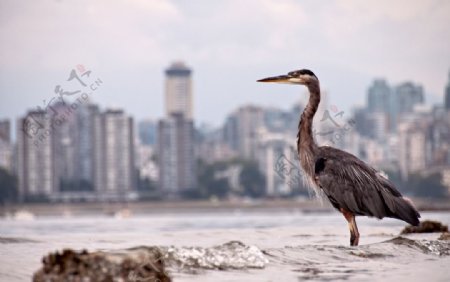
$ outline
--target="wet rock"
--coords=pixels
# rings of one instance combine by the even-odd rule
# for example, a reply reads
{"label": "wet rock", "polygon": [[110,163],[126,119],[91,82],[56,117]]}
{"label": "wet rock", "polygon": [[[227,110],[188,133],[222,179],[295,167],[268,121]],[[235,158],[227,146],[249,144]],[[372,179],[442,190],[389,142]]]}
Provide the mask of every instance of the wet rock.
{"label": "wet rock", "polygon": [[445,232],[443,233],[442,233],[440,237],[439,236],[438,240],[445,240],[450,241],[450,234],[449,232]]}
{"label": "wet rock", "polygon": [[420,233],[444,232],[448,232],[448,226],[444,225],[441,223],[437,221],[426,220],[420,222],[419,226],[408,226],[406,227],[402,230],[401,234]]}
{"label": "wet rock", "polygon": [[37,282],[46,281],[129,281],[137,282],[140,281],[170,282],[171,280],[165,270],[165,265],[162,252],[156,247],[141,247],[118,252],[88,252],[84,250],[80,252],[68,249],[63,250],[62,253],[58,252],[50,253],[42,259],[43,265],[33,276],[33,281]]}

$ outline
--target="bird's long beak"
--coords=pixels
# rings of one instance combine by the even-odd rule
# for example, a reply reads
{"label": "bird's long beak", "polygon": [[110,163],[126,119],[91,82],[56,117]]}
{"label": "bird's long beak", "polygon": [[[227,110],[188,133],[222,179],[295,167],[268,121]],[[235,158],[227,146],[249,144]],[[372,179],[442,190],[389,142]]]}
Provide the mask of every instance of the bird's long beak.
{"label": "bird's long beak", "polygon": [[294,84],[298,84],[302,85],[306,83],[305,82],[302,78],[293,76],[289,75],[283,75],[272,77],[270,77],[258,80],[257,82],[271,82],[275,83]]}
{"label": "bird's long beak", "polygon": [[281,83],[285,83],[292,84],[293,82],[291,81],[292,77],[288,75],[279,75],[281,76],[277,76],[265,78],[256,81],[259,82],[264,82]]}

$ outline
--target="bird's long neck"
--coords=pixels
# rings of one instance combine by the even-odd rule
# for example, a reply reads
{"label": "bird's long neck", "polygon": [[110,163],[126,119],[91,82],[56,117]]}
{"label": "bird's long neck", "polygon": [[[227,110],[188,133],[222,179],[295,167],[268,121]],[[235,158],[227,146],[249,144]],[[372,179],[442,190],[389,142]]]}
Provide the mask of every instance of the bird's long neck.
{"label": "bird's long neck", "polygon": [[314,140],[312,133],[312,128],[313,118],[318,108],[320,101],[320,88],[319,83],[316,83],[308,85],[308,89],[310,93],[309,101],[302,114],[299,123],[298,127],[297,142],[297,148],[302,168],[308,176],[313,177],[314,174],[315,154],[318,147]]}

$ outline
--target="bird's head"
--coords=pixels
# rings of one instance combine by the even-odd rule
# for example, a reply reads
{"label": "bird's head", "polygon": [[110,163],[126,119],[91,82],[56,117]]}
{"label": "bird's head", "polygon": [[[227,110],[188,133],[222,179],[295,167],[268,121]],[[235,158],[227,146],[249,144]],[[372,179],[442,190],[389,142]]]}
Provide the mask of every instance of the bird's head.
{"label": "bird's head", "polygon": [[307,69],[302,69],[300,70],[292,71],[285,75],[270,77],[258,80],[257,82],[270,82],[277,83],[292,84],[309,85],[314,83],[318,83],[318,79],[313,72]]}

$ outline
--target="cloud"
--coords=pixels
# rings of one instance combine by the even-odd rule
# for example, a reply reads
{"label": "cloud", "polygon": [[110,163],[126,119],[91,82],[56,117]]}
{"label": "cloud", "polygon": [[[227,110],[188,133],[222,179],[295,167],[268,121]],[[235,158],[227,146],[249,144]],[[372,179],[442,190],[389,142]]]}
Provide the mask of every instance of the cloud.
{"label": "cloud", "polygon": [[16,68],[33,67],[47,69],[57,69],[66,67],[69,62],[85,62],[95,65],[109,61],[116,60],[117,64],[131,64],[156,62],[165,48],[160,43],[166,26],[177,22],[180,18],[180,12],[175,5],[168,1],[105,1],[32,1],[20,9],[16,9],[17,4],[13,1],[4,4],[2,15],[6,17],[0,27],[0,38],[4,39],[2,44],[0,58],[3,68]]}
{"label": "cloud", "polygon": [[[244,102],[255,101],[279,104],[289,103],[271,95],[259,96],[252,93],[260,91],[254,84],[253,77],[266,72],[275,74],[301,67],[312,68],[321,75],[321,80],[330,93],[339,93],[341,103],[362,102],[370,78],[383,76],[395,83],[410,79],[424,84],[427,91],[441,96],[446,82],[450,59],[450,48],[446,38],[450,38],[450,1],[381,1],[333,0],[324,2],[284,0],[210,1],[167,0],[65,1],[22,1],[6,0],[0,2],[0,91],[17,96],[11,103],[22,103],[27,92],[40,91],[44,93],[56,82],[55,73],[60,73],[63,78],[71,66],[81,63],[102,73],[109,82],[109,100],[117,100],[126,107],[135,109],[133,100],[123,100],[121,94],[128,89],[140,99],[154,93],[144,102],[162,108],[162,69],[175,59],[183,59],[194,68],[199,119],[223,119],[217,116]],[[211,107],[210,93],[229,98],[226,105],[218,104]],[[11,112],[13,107],[1,106],[0,112]],[[137,115],[150,114],[139,108]],[[17,82],[28,83],[17,89]],[[223,83],[225,77],[229,86]]]}

